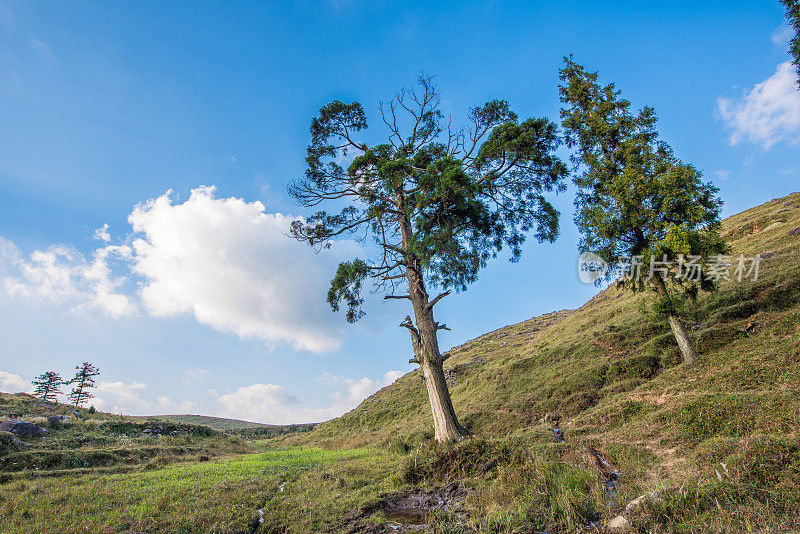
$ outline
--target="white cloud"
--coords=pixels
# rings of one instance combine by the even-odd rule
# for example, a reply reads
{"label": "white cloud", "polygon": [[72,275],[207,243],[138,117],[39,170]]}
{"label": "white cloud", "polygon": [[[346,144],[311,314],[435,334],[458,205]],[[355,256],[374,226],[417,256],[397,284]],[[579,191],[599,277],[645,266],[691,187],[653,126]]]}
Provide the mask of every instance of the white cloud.
{"label": "white cloud", "polygon": [[785,141],[796,143],[800,140],[800,95],[797,84],[797,73],[793,65],[788,61],[779,65],[775,73],[768,79],[757,84],[740,98],[728,98],[720,97],[717,102],[719,114],[731,130],[730,141],[733,146],[744,140],[759,144],[766,150],[778,142]]}
{"label": "white cloud", "polygon": [[716,178],[722,181],[726,181],[729,179],[730,175],[730,170],[716,170],[715,173]]}
{"label": "white cloud", "polygon": [[406,374],[405,372],[398,370],[389,370],[384,375],[384,385],[390,385],[398,379]]}
{"label": "white cloud", "polygon": [[[130,316],[145,311],[154,316],[191,315],[200,323],[247,338],[254,338],[271,344],[288,343],[295,349],[322,352],[337,349],[341,344],[345,324],[341,316],[331,312],[324,300],[329,281],[340,261],[358,256],[361,250],[353,241],[339,241],[320,253],[288,236],[290,224],[299,218],[266,212],[264,204],[236,198],[215,198],[215,188],[202,186],[193,190],[184,203],[174,203],[170,192],[136,206],[128,217],[134,231],[123,244],[113,245],[107,223],[95,230],[92,237],[104,243],[87,258],[71,245],[57,245],[25,255],[11,242],[0,237],[0,286],[11,296],[66,303],[74,313],[98,309],[113,317]],[[126,290],[138,281],[139,293]]]}
{"label": "white cloud", "polygon": [[198,402],[186,400],[174,401],[169,397],[165,395],[157,397],[157,404],[160,414],[160,415],[171,414],[187,414],[196,410],[200,405]]}
{"label": "white cloud", "polygon": [[202,378],[210,372],[206,369],[194,368],[188,368],[183,371],[183,376],[182,383],[188,385],[198,385]]}
{"label": "white cloud", "polygon": [[157,316],[192,314],[200,322],[222,331],[231,331],[242,337],[258,338],[269,342],[286,341],[296,348],[318,352],[337,349],[340,345],[341,318],[332,314],[323,301],[327,285],[339,261],[354,256],[358,251],[352,242],[340,242],[331,250],[317,254],[308,246],[286,236],[294,217],[267,213],[261,201],[249,203],[239,198],[217,199],[214,187],[197,187],[183,204],[174,204],[170,192],[135,208],[128,219],[137,235],[133,242],[133,271],[146,279],[140,291],[142,299],[150,312]]}
{"label": "white cloud", "polygon": [[787,24],[783,24],[778,27],[771,33],[770,38],[774,45],[778,47],[786,47],[788,43],[792,36],[792,30]]}
{"label": "white cloud", "polygon": [[94,238],[102,241],[108,243],[111,239],[109,231],[109,225],[105,222],[102,227],[98,228],[94,231]]}
{"label": "white cloud", "polygon": [[29,42],[30,48],[34,50],[43,56],[47,58],[53,58],[53,53],[52,48],[46,43],[40,40],[35,38],[31,38]]}
{"label": "white cloud", "polygon": [[292,418],[301,411],[295,408],[300,403],[296,397],[288,393],[284,386],[269,384],[253,384],[237,389],[235,392],[220,396],[216,399],[222,407],[220,416],[278,424],[285,424],[298,421]]}
{"label": "white cloud", "polygon": [[8,393],[28,392],[32,392],[32,386],[30,382],[23,379],[21,376],[4,371],[0,371],[0,391]]}
{"label": "white cloud", "polygon": [[[390,384],[405,373],[393,370],[385,373],[382,380],[376,380],[366,377],[359,379],[343,378],[326,373],[318,379],[329,383],[341,386],[341,390],[334,393],[332,402],[329,406],[321,408],[303,408],[299,399],[287,392],[284,386],[269,384],[255,384],[239,388],[235,392],[216,397],[221,406],[220,416],[274,424],[284,424],[326,421],[339,416],[351,410],[379,389]],[[216,396],[216,391],[209,390],[209,394]]]}
{"label": "white cloud", "polygon": [[128,414],[141,415],[149,408],[149,404],[142,399],[141,395],[148,387],[144,384],[139,382],[125,383],[121,381],[111,382],[104,381],[97,384],[94,392],[97,396],[88,402],[93,405],[99,410],[117,414]]}
{"label": "white cloud", "polygon": [[0,237],[0,273],[7,274],[2,280],[2,285],[10,296],[48,300],[72,304],[72,311],[78,312],[90,308],[99,309],[112,316],[117,317],[134,314],[136,309],[130,298],[119,291],[126,279],[113,275],[109,262],[118,259],[124,259],[130,256],[130,249],[125,246],[108,245],[94,251],[91,259],[87,260],[80,252],[67,245],[54,245],[45,250],[36,250],[25,258],[13,243]]}

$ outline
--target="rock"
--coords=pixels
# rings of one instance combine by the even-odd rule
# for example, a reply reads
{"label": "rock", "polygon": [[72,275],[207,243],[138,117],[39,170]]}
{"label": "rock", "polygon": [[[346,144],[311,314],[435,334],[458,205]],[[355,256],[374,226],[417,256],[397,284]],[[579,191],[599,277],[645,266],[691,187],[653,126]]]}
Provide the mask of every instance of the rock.
{"label": "rock", "polygon": [[796,227],[788,232],[788,234],[792,236],[799,235],[800,235],[800,227]]}
{"label": "rock", "polygon": [[782,205],[786,207],[791,208],[795,206],[793,202],[786,202]]}
{"label": "rock", "polygon": [[763,231],[768,231],[778,227],[784,223],[777,221],[775,221],[764,229]]}
{"label": "rock", "polygon": [[19,420],[8,421],[0,422],[0,431],[6,431],[20,437],[36,437],[46,435],[49,431],[31,422]]}
{"label": "rock", "polygon": [[633,530],[629,521],[624,517],[620,515],[612,519],[608,522],[606,526],[606,532],[611,533],[619,534],[632,532]]}
{"label": "rock", "polygon": [[760,255],[760,258],[763,259],[768,259],[773,257],[777,254],[776,253],[775,251],[771,251]]}
{"label": "rock", "polygon": [[69,420],[69,416],[63,415],[52,415],[47,417],[48,423],[52,426],[57,426],[63,423],[67,423]]}

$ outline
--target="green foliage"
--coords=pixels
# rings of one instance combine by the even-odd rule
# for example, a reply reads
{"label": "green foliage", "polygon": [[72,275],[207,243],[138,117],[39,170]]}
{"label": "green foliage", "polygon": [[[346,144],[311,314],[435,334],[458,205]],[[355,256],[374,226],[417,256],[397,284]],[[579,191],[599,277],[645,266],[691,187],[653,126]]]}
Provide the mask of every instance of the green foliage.
{"label": "green foliage", "polygon": [[53,371],[48,371],[35,378],[32,382],[34,386],[34,396],[48,402],[55,402],[58,394],[62,394],[60,387],[65,383],[57,372]]}
{"label": "green foliage", "polygon": [[344,262],[339,265],[336,273],[331,282],[331,286],[328,292],[327,300],[333,311],[339,311],[339,302],[344,301],[347,306],[347,313],[346,317],[348,322],[353,323],[362,317],[364,313],[361,309],[361,305],[364,301],[360,296],[361,287],[364,280],[369,274],[369,267],[361,259],[356,259],[351,262]]}
{"label": "green foliage", "polygon": [[798,71],[798,82],[800,85],[800,1],[796,0],[780,0],[786,9],[786,16],[787,20],[793,29],[795,33],[789,43],[790,47],[789,51],[792,56],[795,67]]}
{"label": "green foliage", "polygon": [[89,362],[84,362],[76,368],[76,374],[74,378],[64,384],[76,384],[67,396],[77,408],[85,402],[95,396],[88,390],[94,387],[94,377],[99,376],[100,372],[96,367]]}
{"label": "green foliage", "polygon": [[[582,235],[579,249],[596,253],[613,266],[620,257],[643,256],[645,278],[651,261],[674,260],[693,257],[703,266],[711,255],[724,253],[727,249],[719,234],[719,215],[722,204],[716,187],[702,181],[701,173],[694,167],[679,161],[668,144],[658,139],[655,111],[648,106],[633,114],[630,104],[612,84],[600,86],[598,76],[567,58],[560,74],[563,85],[559,86],[562,108],[561,115],[568,146],[576,150],[571,162],[583,171],[573,179],[578,187],[575,221]],[[707,281],[701,280],[702,289],[711,289]]]}
{"label": "green foliage", "polygon": [[[291,235],[314,246],[324,246],[338,236],[355,234],[375,241],[377,255],[368,261],[359,260],[342,263],[331,285],[327,300],[335,311],[343,302],[347,309],[347,321],[352,322],[362,317],[360,292],[365,281],[370,278],[379,290],[393,293],[397,282],[410,274],[442,289],[464,290],[477,279],[479,270],[505,247],[509,247],[512,261],[519,259],[526,234],[532,230],[539,241],[552,241],[558,236],[558,213],[544,197],[545,192],[563,190],[567,167],[553,154],[560,143],[556,125],[545,118],[520,120],[505,100],[492,100],[468,112],[468,127],[453,130],[439,109],[439,92],[431,77],[421,76],[415,89],[401,91],[381,112],[389,135],[386,143],[369,146],[354,137],[368,126],[362,105],[334,102],[322,108],[311,125],[305,177],[290,184],[289,193],[301,204],[308,207],[343,200],[348,204],[336,214],[320,211],[292,224]],[[341,160],[349,154],[356,156],[345,170]]]}

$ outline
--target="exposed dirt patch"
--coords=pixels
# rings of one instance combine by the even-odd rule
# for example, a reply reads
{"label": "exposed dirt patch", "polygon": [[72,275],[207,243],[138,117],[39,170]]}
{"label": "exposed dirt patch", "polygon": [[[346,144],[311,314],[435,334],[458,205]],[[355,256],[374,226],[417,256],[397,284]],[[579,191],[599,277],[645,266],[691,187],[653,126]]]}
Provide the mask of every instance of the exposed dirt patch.
{"label": "exposed dirt patch", "polygon": [[[436,510],[445,510],[458,513],[462,511],[468,492],[467,488],[459,481],[454,481],[444,486],[427,490],[416,488],[382,496],[377,502],[354,511],[345,518],[343,531],[352,534],[372,534],[423,531],[426,527],[427,518],[430,512]],[[381,511],[387,520],[382,524],[376,524],[370,520],[370,516]]]}

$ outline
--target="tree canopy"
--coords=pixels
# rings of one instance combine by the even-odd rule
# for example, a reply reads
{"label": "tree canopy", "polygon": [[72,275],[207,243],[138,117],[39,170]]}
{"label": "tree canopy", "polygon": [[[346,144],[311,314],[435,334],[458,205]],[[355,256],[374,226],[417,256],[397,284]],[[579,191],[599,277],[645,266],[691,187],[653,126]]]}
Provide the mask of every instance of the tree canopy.
{"label": "tree canopy", "polygon": [[[476,280],[480,269],[506,245],[514,262],[520,257],[527,232],[532,231],[538,241],[552,241],[558,236],[558,213],[544,196],[545,192],[563,190],[567,168],[553,153],[559,142],[557,125],[545,118],[520,119],[505,100],[493,100],[469,110],[467,127],[455,129],[440,109],[440,94],[432,77],[421,75],[415,88],[399,92],[388,104],[380,104],[381,117],[388,130],[387,142],[371,146],[355,137],[368,127],[362,104],[335,101],[322,108],[310,127],[312,141],[307,152],[305,178],[290,183],[289,192],[302,205],[312,207],[327,201],[352,200],[334,214],[322,210],[292,225],[292,235],[311,244],[323,246],[331,239],[345,234],[363,239],[371,237],[377,247],[377,255],[367,260],[357,259],[341,264],[331,285],[327,300],[336,311],[342,302],[347,308],[347,320],[353,322],[363,316],[361,292],[364,279],[373,279],[378,289],[394,294],[397,282],[405,277],[407,269],[415,269],[433,286],[460,291]],[[346,169],[342,159],[355,156]],[[409,232],[403,235],[402,224],[408,224]]]}
{"label": "tree canopy", "polygon": [[[577,186],[575,222],[581,231],[580,250],[596,253],[611,265],[621,257],[643,256],[645,265],[652,259],[698,256],[702,264],[712,255],[724,253],[727,249],[719,235],[719,217],[722,204],[715,186],[702,180],[702,174],[694,166],[681,162],[667,143],[659,139],[656,128],[657,118],[653,108],[645,107],[636,113],[631,110],[631,104],[612,83],[601,87],[596,71],[590,73],[568,57],[560,73],[562,85],[558,86],[563,107],[561,113],[567,145],[575,150],[572,161],[577,172],[574,179]],[[703,289],[711,289],[711,280],[700,279]]]}

